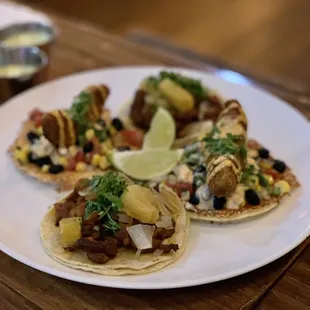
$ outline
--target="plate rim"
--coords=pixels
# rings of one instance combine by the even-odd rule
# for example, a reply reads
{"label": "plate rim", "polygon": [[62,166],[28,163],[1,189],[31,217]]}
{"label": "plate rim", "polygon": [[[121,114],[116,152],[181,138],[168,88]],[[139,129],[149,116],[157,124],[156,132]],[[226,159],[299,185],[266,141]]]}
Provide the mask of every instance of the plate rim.
{"label": "plate rim", "polygon": [[14,96],[0,105],[0,110],[4,108],[11,102],[29,93],[36,91],[41,88],[45,87],[50,84],[56,83],[71,78],[77,78],[84,75],[90,74],[94,74],[99,73],[103,71],[108,71],[131,70],[163,70],[163,69],[175,71],[186,71],[210,76],[215,79],[223,81],[226,83],[236,85],[240,87],[249,88],[261,92],[275,100],[279,101],[283,104],[288,108],[295,112],[308,124],[310,124],[310,122],[307,117],[300,112],[295,106],[290,104],[280,97],[268,91],[261,87],[252,85],[244,85],[237,83],[232,82],[211,74],[210,72],[205,71],[202,69],[190,68],[179,66],[152,65],[123,65],[119,66],[96,68],[91,70],[87,70],[81,71],[58,77],[52,79],[30,88]]}
{"label": "plate rim", "polygon": [[[254,271],[271,263],[285,255],[294,249],[304,241],[310,234],[310,225],[306,230],[295,239],[295,242],[286,247],[282,250],[261,261],[259,264],[255,263],[241,269],[216,276],[208,277],[208,281],[204,278],[197,280],[191,280],[179,281],[176,283],[163,284],[159,283],[154,284],[133,282],[112,282],[108,283],[109,276],[101,276],[107,279],[103,281],[97,281],[93,278],[89,278],[81,276],[71,275],[63,271],[58,271],[50,267],[35,264],[29,259],[23,255],[21,255],[14,251],[12,251],[0,241],[0,250],[12,258],[25,265],[50,275],[60,278],[76,282],[103,287],[117,288],[122,289],[145,290],[153,290],[168,289],[183,288],[203,285],[218,282],[232,278]],[[166,267],[173,267],[174,262]],[[147,276],[148,274],[136,276],[139,277]],[[45,252],[45,255],[48,255],[51,260],[52,258]],[[127,277],[125,276],[120,276],[116,278]],[[107,284],[100,283],[98,282],[104,282]],[[41,246],[43,246],[40,239]],[[57,263],[63,266],[63,265],[55,261]]]}

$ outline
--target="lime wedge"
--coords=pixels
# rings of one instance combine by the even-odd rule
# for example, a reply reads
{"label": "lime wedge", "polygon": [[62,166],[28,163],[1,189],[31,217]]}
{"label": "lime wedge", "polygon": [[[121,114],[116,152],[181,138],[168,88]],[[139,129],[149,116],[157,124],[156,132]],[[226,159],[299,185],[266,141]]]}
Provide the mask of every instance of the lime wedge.
{"label": "lime wedge", "polygon": [[175,122],[170,113],[166,109],[159,107],[156,112],[152,119],[149,130],[146,134],[144,138],[143,145],[143,149],[159,148],[166,149],[170,149],[175,139],[176,129]]}
{"label": "lime wedge", "polygon": [[139,180],[150,180],[157,177],[165,175],[171,171],[175,166],[181,158],[183,153],[183,149],[176,150],[154,149],[147,149],[149,150],[132,151],[120,152],[114,151],[111,155],[110,159],[114,166],[116,168],[132,178]]}

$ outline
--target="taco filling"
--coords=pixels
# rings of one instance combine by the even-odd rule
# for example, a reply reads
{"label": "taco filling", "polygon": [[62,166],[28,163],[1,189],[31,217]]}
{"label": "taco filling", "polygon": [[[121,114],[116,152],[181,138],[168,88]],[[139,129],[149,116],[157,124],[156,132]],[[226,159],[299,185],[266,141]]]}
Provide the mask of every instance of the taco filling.
{"label": "taco filling", "polygon": [[247,139],[247,120],[240,104],[235,100],[230,100],[226,104],[212,131],[198,141],[185,147],[183,156],[180,163],[166,176],[149,184],[156,187],[160,183],[170,187],[176,192],[183,202],[186,209],[192,218],[222,222],[238,220],[265,213],[278,205],[284,197],[300,186],[296,178],[289,167],[281,160],[273,158],[270,152],[256,141]]}
{"label": "taco filling", "polygon": [[167,109],[171,114],[175,121],[178,132],[178,136],[186,136],[194,132],[194,128],[192,128],[192,123],[201,122],[208,120],[216,120],[222,109],[222,103],[218,96],[213,92],[205,87],[200,80],[195,79],[173,72],[165,71],[161,71],[158,75],[150,76],[144,79],[135,94],[130,110],[130,117],[134,125],[143,129],[148,129],[150,125],[152,117],[159,107]]}
{"label": "taco filling", "polygon": [[111,165],[108,159],[109,154],[114,148],[120,151],[135,150],[142,146],[143,135],[137,130],[128,130],[119,118],[112,118],[109,110],[104,107],[105,102],[110,92],[108,87],[104,85],[94,85],[88,87],[75,97],[70,109],[56,109],[47,113],[35,108],[30,114],[28,120],[24,123],[20,134],[13,145],[9,150],[16,166],[27,174],[31,175],[43,181],[55,183],[64,179],[69,185],[72,172],[89,174],[93,171],[107,170]]}
{"label": "taco filling", "polygon": [[[43,221],[41,227],[41,233],[44,246],[49,254],[61,261],[71,256],[73,263],[82,261],[85,266],[89,264],[106,265],[115,264],[115,260],[119,260],[124,256],[131,260],[148,259],[155,262],[161,258],[168,262],[167,257],[174,262],[178,252],[182,253],[184,248],[186,239],[187,221],[183,207],[179,199],[169,188],[161,187],[158,192],[130,182],[123,175],[116,172],[109,172],[104,175],[96,175],[90,179],[81,179],[76,185],[73,191],[63,200],[55,204]],[[57,247],[61,254],[61,256],[53,255]],[[57,244],[52,244],[51,238],[55,240]]]}

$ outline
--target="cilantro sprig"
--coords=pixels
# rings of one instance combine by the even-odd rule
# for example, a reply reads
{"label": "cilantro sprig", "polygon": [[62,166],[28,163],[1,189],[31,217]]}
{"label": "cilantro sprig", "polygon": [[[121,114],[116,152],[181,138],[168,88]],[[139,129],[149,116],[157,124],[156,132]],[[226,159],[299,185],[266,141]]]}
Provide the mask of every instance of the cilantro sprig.
{"label": "cilantro sprig", "polygon": [[86,115],[88,111],[90,103],[91,103],[91,96],[88,92],[83,91],[77,96],[76,96],[71,107],[69,112],[72,119],[78,123],[80,125],[87,125],[87,122]]}
{"label": "cilantro sprig", "polygon": [[241,183],[242,183],[249,186],[251,185],[251,181],[253,176],[258,178],[259,182],[259,184],[263,187],[267,188],[268,191],[271,190],[270,185],[268,181],[261,171],[256,169],[254,166],[255,165],[246,165],[243,170],[242,172]]}
{"label": "cilantro sprig", "polygon": [[240,155],[244,160],[247,156],[247,151],[246,147],[244,143],[240,144],[238,143],[242,138],[242,136],[236,135],[234,135],[230,133],[227,134],[226,138],[220,138],[214,137],[214,134],[219,132],[219,130],[215,127],[214,127],[211,133],[206,137],[203,140],[205,143],[206,148],[211,154],[216,155]]}
{"label": "cilantro sprig", "polygon": [[95,131],[95,135],[99,140],[101,142],[105,141],[108,135],[108,131],[106,127],[101,130],[99,130],[92,126],[86,117],[89,110],[89,107],[92,101],[92,98],[90,93],[83,91],[74,99],[72,106],[69,111],[70,117],[77,123],[78,139],[79,145],[84,145],[86,142],[85,136],[85,132],[89,129],[93,129]]}
{"label": "cilantro sprig", "polygon": [[118,223],[113,219],[113,214],[121,211],[122,207],[122,201],[120,197],[127,187],[125,178],[116,172],[110,172],[104,175],[97,175],[92,178],[90,182],[90,192],[95,194],[96,199],[87,201],[84,219],[87,219],[92,213],[97,212],[99,215],[103,226],[105,230],[111,231],[114,233],[120,228]]}
{"label": "cilantro sprig", "polygon": [[169,79],[171,80],[189,92],[195,97],[200,98],[204,98],[207,96],[207,92],[205,88],[202,84],[200,80],[187,77],[186,77],[174,72],[165,71],[161,71],[158,76],[151,76],[147,78],[147,83],[148,83],[155,89],[157,89],[160,82],[165,79]]}
{"label": "cilantro sprig", "polygon": [[86,115],[89,109],[89,106],[91,102],[91,96],[88,92],[83,91],[77,96],[76,96],[71,107],[69,111],[69,113],[72,119],[76,122],[77,126],[78,140],[79,144],[82,145],[85,143],[85,139],[84,134],[89,127],[88,121],[86,117]]}

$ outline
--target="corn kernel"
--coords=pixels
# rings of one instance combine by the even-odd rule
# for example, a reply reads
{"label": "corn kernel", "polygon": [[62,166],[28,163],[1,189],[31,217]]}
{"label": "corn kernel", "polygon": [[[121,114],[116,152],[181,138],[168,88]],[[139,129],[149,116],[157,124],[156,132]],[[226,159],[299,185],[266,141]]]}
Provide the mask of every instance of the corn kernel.
{"label": "corn kernel", "polygon": [[112,136],[114,136],[117,132],[117,131],[112,124],[109,128],[109,131]]}
{"label": "corn kernel", "polygon": [[88,141],[93,139],[95,136],[95,131],[93,129],[89,129],[85,132],[85,136]]}
{"label": "corn kernel", "polygon": [[58,159],[58,164],[59,164],[65,167],[68,165],[68,161],[66,157],[62,156],[59,156]]}
{"label": "corn kernel", "polygon": [[282,180],[275,183],[275,188],[278,188],[280,191],[280,195],[283,195],[289,192],[290,190],[290,186],[288,182],[284,180]]}
{"label": "corn kernel", "polygon": [[270,161],[261,161],[260,163],[259,161],[259,166],[264,169],[271,169],[272,167],[272,165]]}
{"label": "corn kernel", "polygon": [[36,133],[39,135],[43,135],[43,127],[41,126],[37,128],[36,129]]}
{"label": "corn kernel", "polygon": [[30,151],[30,146],[31,145],[27,144],[22,147],[22,151],[26,152],[27,153],[31,152]]}
{"label": "corn kernel", "polygon": [[258,151],[254,149],[250,149],[249,148],[248,153],[247,155],[252,158],[254,158],[258,157]]}
{"label": "corn kernel", "polygon": [[112,151],[113,149],[112,141],[109,139],[108,139],[102,143],[101,144],[101,149],[102,153],[106,155],[110,153],[111,149]]}
{"label": "corn kernel", "polygon": [[23,147],[22,149],[16,149],[14,153],[15,158],[21,162],[21,164],[25,164],[28,163],[28,151],[27,147]]}
{"label": "corn kernel", "polygon": [[111,164],[110,163],[105,156],[101,156],[99,164],[99,167],[103,170],[107,169]]}
{"label": "corn kernel", "polygon": [[267,181],[269,185],[272,185],[274,183],[274,179],[271,175],[267,174],[263,174],[264,177]]}
{"label": "corn kernel", "polygon": [[43,171],[41,172],[47,173],[49,171],[50,165],[43,165],[41,169]]}
{"label": "corn kernel", "polygon": [[70,146],[69,149],[69,153],[73,158],[75,156],[78,151],[78,148],[75,146]]}
{"label": "corn kernel", "polygon": [[87,164],[84,162],[78,162],[75,167],[75,170],[78,172],[83,172],[87,170]]}
{"label": "corn kernel", "polygon": [[99,154],[94,154],[91,160],[91,165],[95,166],[99,166],[101,157]]}

